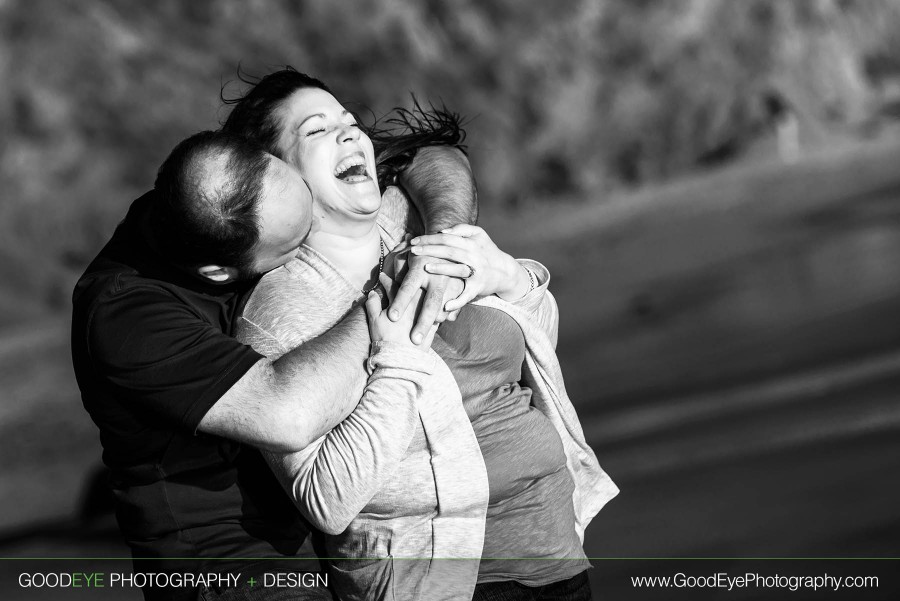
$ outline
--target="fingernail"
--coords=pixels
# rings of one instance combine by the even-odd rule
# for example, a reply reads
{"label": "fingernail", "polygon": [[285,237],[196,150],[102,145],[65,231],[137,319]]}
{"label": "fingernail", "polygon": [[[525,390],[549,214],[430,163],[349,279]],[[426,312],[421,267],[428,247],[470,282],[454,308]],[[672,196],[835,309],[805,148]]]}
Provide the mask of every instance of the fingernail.
{"label": "fingernail", "polygon": [[410,252],[411,252],[414,254],[419,254],[422,252],[420,247],[416,247],[412,248]]}
{"label": "fingernail", "polygon": [[417,237],[418,238],[413,238],[410,242],[411,245],[414,245],[419,244],[419,238]]}
{"label": "fingernail", "polygon": [[449,233],[451,231],[448,227],[448,229],[444,229],[439,232],[441,233]]}
{"label": "fingernail", "polygon": [[390,311],[389,315],[392,320],[395,320],[399,318],[399,313],[397,310],[394,310]]}
{"label": "fingernail", "polygon": [[423,337],[420,333],[416,333],[412,335],[412,341],[417,344],[421,343]]}

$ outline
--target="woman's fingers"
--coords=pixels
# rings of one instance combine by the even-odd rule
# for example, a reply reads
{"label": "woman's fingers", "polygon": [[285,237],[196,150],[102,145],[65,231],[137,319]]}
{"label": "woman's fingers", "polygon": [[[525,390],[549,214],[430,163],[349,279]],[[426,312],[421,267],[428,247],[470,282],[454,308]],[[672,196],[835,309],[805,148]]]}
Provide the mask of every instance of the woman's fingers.
{"label": "woman's fingers", "polygon": [[466,249],[472,247],[474,243],[467,238],[451,234],[431,234],[418,237],[412,240],[412,252],[416,252],[415,248],[431,245],[443,245]]}
{"label": "woman's fingers", "polygon": [[467,285],[461,294],[457,298],[447,302],[444,307],[444,310],[450,313],[457,311],[473,300],[474,300],[478,293],[475,287]]}
{"label": "woman's fingers", "polygon": [[466,224],[459,224],[440,231],[442,232],[464,237],[470,237],[483,232],[484,230],[477,226]]}
{"label": "woman's fingers", "polygon": [[429,273],[464,279],[472,275],[472,271],[467,264],[457,263],[430,263],[425,265],[424,269]]}
{"label": "woman's fingers", "polygon": [[378,317],[382,311],[381,300],[378,294],[374,291],[370,291],[365,302],[365,306],[368,318],[370,322]]}
{"label": "woman's fingers", "polygon": [[425,245],[413,247],[412,251],[415,255],[442,258],[460,263],[466,263],[472,253],[457,247],[446,245]]}

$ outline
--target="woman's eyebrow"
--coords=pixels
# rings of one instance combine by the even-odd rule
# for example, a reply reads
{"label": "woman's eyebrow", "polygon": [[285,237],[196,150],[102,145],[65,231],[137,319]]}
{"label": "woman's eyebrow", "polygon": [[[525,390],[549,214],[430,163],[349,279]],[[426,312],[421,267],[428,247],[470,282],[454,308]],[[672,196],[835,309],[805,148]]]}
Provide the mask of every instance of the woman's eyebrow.
{"label": "woman's eyebrow", "polygon": [[[325,113],[316,113],[310,115],[305,118],[297,125],[295,129],[299,129],[309,120],[317,117],[320,118],[325,119],[326,117]],[[355,116],[350,112],[345,109],[341,112],[341,117],[352,116],[355,121]]]}
{"label": "woman's eyebrow", "polygon": [[298,129],[304,125],[308,120],[318,117],[324,119],[326,114],[322,113],[316,113],[308,116],[299,123],[296,127]]}

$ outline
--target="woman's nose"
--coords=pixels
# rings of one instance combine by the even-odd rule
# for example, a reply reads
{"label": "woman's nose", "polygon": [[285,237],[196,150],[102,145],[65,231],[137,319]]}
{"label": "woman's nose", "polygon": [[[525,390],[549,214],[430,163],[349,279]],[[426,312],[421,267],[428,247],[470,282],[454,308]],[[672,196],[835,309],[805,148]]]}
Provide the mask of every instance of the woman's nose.
{"label": "woman's nose", "polygon": [[359,128],[354,125],[345,124],[340,127],[339,132],[339,141],[344,142],[355,141],[359,139],[360,133]]}

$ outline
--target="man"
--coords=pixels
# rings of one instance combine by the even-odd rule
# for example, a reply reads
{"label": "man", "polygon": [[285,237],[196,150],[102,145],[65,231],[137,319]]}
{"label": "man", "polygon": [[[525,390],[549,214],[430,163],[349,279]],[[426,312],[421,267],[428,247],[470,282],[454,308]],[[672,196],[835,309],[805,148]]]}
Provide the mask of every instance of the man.
{"label": "man", "polygon": [[[310,194],[294,169],[238,136],[222,132],[203,132],[180,143],[161,167],[153,190],[135,201],[114,235],[80,279],[75,289],[72,338],[73,362],[85,406],[98,426],[117,504],[117,519],[134,556],[136,572],[192,575],[205,572],[240,573],[240,589],[214,581],[165,586],[144,586],[146,599],[217,598],[246,593],[269,599],[327,599],[328,592],[311,588],[253,589],[249,578],[276,571],[307,572],[320,570],[317,560],[277,565],[245,558],[297,557],[316,558],[308,528],[253,447],[282,451],[299,451],[352,412],[365,383],[359,366],[368,354],[367,324],[360,309],[322,336],[273,363],[230,337],[245,296],[258,276],[288,261],[310,229]],[[430,232],[475,218],[469,167],[455,148],[421,149],[400,180],[427,210]],[[428,328],[443,302],[447,279],[428,275],[413,265],[405,283],[408,290],[422,286],[429,297],[416,328]],[[459,180],[457,196],[431,197],[425,192],[438,172],[443,181]]]}

